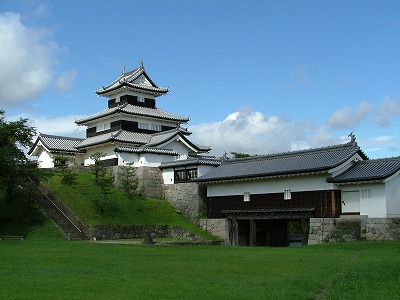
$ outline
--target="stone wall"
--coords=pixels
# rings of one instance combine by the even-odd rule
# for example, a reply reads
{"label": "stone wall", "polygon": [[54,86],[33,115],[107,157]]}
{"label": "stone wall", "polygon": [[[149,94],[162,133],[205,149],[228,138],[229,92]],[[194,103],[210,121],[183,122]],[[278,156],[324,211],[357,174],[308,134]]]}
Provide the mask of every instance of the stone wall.
{"label": "stone wall", "polygon": [[200,219],[199,222],[199,226],[204,230],[209,232],[215,236],[221,238],[224,242],[225,245],[229,245],[229,227],[228,220],[226,219]]}
{"label": "stone wall", "polygon": [[203,239],[197,235],[183,228],[177,226],[157,225],[90,225],[89,227],[91,239],[102,240],[129,239],[141,239],[145,236],[149,234],[154,238],[170,238],[182,240],[199,241],[203,241]]}
{"label": "stone wall", "polygon": [[136,173],[139,180],[139,193],[145,197],[163,198],[163,187],[162,189],[163,182],[162,173],[159,168],[149,167],[138,167]]}
{"label": "stone wall", "polygon": [[164,198],[178,211],[187,219],[193,223],[197,225],[199,224],[199,218],[205,215],[206,207],[206,187],[204,184],[200,184],[192,182],[185,183],[181,183],[168,185],[162,185],[164,192]]}
{"label": "stone wall", "polygon": [[[163,194],[164,195],[162,186],[163,184],[162,173],[159,168],[149,167],[135,167],[136,172],[136,176],[138,180],[138,194],[142,195],[145,197],[163,198]],[[118,185],[118,171],[121,166],[115,166],[111,167],[107,167],[107,171],[109,175],[114,177],[115,181],[115,185]]]}
{"label": "stone wall", "polygon": [[400,240],[400,218],[369,218],[366,216],[342,216],[339,218],[311,218],[309,231],[308,242],[309,245],[318,244],[325,242],[335,242],[361,240]]}

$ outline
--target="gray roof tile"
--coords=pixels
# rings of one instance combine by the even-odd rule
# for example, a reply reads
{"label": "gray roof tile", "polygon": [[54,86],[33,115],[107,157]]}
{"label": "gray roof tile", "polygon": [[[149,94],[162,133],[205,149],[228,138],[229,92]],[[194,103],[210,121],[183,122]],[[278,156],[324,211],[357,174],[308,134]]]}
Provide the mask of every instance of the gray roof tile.
{"label": "gray roof tile", "polygon": [[118,130],[120,131],[106,133],[101,135],[96,136],[85,139],[82,143],[77,146],[77,148],[85,148],[91,146],[105,143],[113,141],[117,141],[125,143],[144,144],[148,143],[151,137],[151,134],[123,131],[125,130]]}
{"label": "gray roof tile", "polygon": [[380,180],[386,179],[392,175],[400,170],[400,157],[395,157],[393,158],[386,158],[370,160],[360,161],[356,163],[346,171],[332,178],[328,179],[329,182],[340,183],[355,182],[359,181]]}
{"label": "gray roof tile", "polygon": [[115,132],[111,132],[100,135],[94,136],[86,139],[76,147],[80,149],[96,145],[107,143],[112,141],[130,144],[135,144],[132,146],[144,146],[148,148],[154,148],[164,143],[169,141],[174,138],[178,135],[183,138],[186,142],[194,147],[197,151],[202,152],[206,152],[212,149],[210,147],[202,146],[192,143],[185,137],[191,133],[180,127],[179,128],[173,129],[166,131],[154,133],[152,134],[148,133],[128,132],[130,131],[120,130]]}
{"label": "gray roof tile", "polygon": [[214,157],[200,156],[198,157],[190,157],[186,159],[171,161],[173,162],[163,162],[159,167],[160,169],[185,166],[201,165],[205,165],[218,166],[221,164],[221,160]]}
{"label": "gray roof tile", "polygon": [[65,137],[61,136],[51,135],[40,133],[34,144],[29,151],[28,154],[30,154],[33,152],[39,141],[43,144],[44,147],[51,151],[59,151],[74,152],[78,152],[77,146],[83,142],[84,140],[83,138]]}
{"label": "gray roof tile", "polygon": [[189,117],[184,117],[173,114],[157,108],[153,108],[143,107],[132,105],[127,103],[120,106],[115,107],[106,109],[95,114],[79,119],[74,122],[80,125],[84,125],[89,122],[105,117],[109,117],[115,114],[121,113],[130,115],[135,116],[140,116],[160,119],[170,121],[182,123],[186,123],[189,121]]}
{"label": "gray roof tile", "polygon": [[146,72],[143,66],[139,67],[129,72],[124,72],[115,80],[110,84],[95,91],[99,95],[105,95],[122,87],[125,86],[129,88],[147,91],[159,95],[168,93],[168,88],[158,87],[151,79]]}
{"label": "gray roof tile", "polygon": [[177,151],[169,149],[163,149],[151,147],[133,147],[119,146],[113,151],[118,152],[137,153],[151,153],[158,154],[173,155],[175,156],[180,154]]}
{"label": "gray roof tile", "polygon": [[260,156],[256,156],[247,158],[226,160],[222,162],[221,166],[210,172],[196,179],[196,181],[214,181],[236,179],[293,174],[328,170],[337,166],[349,159],[357,153],[364,159],[368,159],[355,142],[350,143],[320,148]]}

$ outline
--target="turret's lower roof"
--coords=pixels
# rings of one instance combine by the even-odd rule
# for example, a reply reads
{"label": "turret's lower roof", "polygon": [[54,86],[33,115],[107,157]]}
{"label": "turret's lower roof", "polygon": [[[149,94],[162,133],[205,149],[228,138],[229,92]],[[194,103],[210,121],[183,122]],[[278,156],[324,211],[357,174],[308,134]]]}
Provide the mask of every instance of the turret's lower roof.
{"label": "turret's lower roof", "polygon": [[40,133],[36,140],[34,144],[30,149],[28,153],[29,155],[33,154],[35,150],[40,143],[48,150],[52,152],[80,152],[76,147],[85,140],[83,138],[65,137]]}
{"label": "turret's lower roof", "polygon": [[362,181],[370,181],[383,180],[387,178],[400,171],[400,157],[395,157],[391,158],[386,158],[361,161],[356,162],[352,167],[348,169],[344,172],[332,178],[328,179],[329,182],[340,183],[348,183]]}
{"label": "turret's lower roof", "polygon": [[125,104],[111,108],[106,109],[95,114],[76,120],[75,123],[79,125],[86,125],[98,120],[106,117],[110,117],[118,115],[125,115],[146,117],[166,121],[170,121],[178,123],[187,123],[190,119],[187,117],[179,116],[165,111],[157,108],[152,108],[137,106],[131,104],[125,103]]}

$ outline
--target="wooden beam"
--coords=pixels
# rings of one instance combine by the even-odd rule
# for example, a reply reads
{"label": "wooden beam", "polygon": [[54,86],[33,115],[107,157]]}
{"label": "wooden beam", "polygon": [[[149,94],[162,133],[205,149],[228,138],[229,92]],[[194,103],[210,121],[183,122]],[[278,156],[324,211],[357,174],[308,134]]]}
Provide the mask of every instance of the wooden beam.
{"label": "wooden beam", "polygon": [[256,246],[256,221],[254,219],[250,219],[249,238],[249,246]]}

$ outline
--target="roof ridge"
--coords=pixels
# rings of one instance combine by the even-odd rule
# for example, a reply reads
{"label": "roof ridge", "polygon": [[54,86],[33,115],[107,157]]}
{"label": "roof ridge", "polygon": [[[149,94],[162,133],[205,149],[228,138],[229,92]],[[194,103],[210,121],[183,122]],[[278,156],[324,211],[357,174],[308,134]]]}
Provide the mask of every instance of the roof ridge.
{"label": "roof ridge", "polygon": [[[114,84],[118,82],[119,83],[124,78],[128,77],[132,75],[136,72],[140,70],[143,70],[139,67],[137,68],[127,72],[122,72],[119,77],[106,86],[104,87],[103,85],[103,90],[105,90],[110,87]],[[124,81],[126,81],[125,79]]]}
{"label": "roof ridge", "polygon": [[64,136],[56,135],[47,134],[39,132],[38,138],[39,137],[45,137],[58,138],[72,140],[85,140],[85,138],[73,137]]}
{"label": "roof ridge", "polygon": [[357,149],[360,150],[360,149],[357,143],[352,141],[344,144],[339,144],[321,147],[312,148],[299,150],[290,151],[261,155],[257,155],[249,157],[241,158],[237,158],[225,160],[222,162],[231,163],[238,163],[251,161],[256,160],[262,160],[275,158],[282,157],[286,157],[297,156],[303,154],[311,154],[328,150],[331,150],[347,148],[352,146]]}
{"label": "roof ridge", "polygon": [[393,157],[387,157],[371,159],[358,161],[358,163],[371,163],[378,162],[389,161],[400,160],[400,156],[397,156]]}

